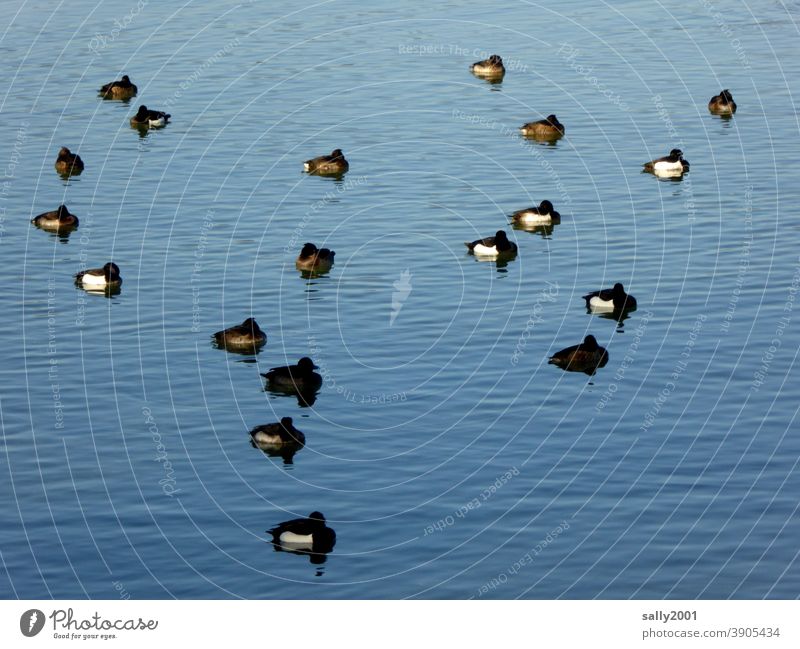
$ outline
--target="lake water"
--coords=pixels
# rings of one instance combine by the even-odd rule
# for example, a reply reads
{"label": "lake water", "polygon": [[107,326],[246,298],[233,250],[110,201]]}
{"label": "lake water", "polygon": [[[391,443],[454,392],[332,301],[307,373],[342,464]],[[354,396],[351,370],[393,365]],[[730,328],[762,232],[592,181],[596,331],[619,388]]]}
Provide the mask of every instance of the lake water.
{"label": "lake water", "polygon": [[[96,5],[17,2],[2,37],[0,248],[7,273],[0,299],[2,467],[0,471],[0,593],[7,598],[142,598],[796,598],[800,593],[798,496],[800,492],[797,358],[800,339],[796,91],[800,77],[796,3],[695,2],[678,6],[569,1],[559,4],[332,2],[286,6],[271,2],[160,3],[120,0]],[[337,545],[324,564],[273,549],[265,529],[320,509],[337,533]],[[259,372],[312,355],[326,382],[311,408],[265,389]],[[308,440],[289,465],[250,446],[249,428],[291,415]],[[609,350],[610,362],[593,377],[547,365],[549,355],[591,333]],[[581,295],[617,282],[638,298],[638,308],[624,323],[587,314]],[[258,356],[228,353],[212,346],[210,334],[253,315],[269,337]],[[519,256],[505,265],[475,260],[462,244],[504,228],[518,244]],[[88,295],[73,285],[74,273],[115,260],[124,281],[118,296]],[[549,231],[511,230],[506,215],[548,198],[563,218]],[[336,250],[336,264],[328,275],[305,280],[293,260],[306,240]],[[34,228],[29,219],[63,202],[81,219],[80,228],[64,239]],[[302,174],[302,160],[343,148],[351,169],[340,181]],[[692,166],[678,182],[641,173],[641,164],[678,147]],[[521,139],[517,127],[552,113],[566,125],[566,136],[551,146]],[[172,113],[172,124],[142,137],[127,124],[139,103]],[[497,51],[509,69],[501,85],[472,77],[468,64]],[[127,72],[140,91],[130,103],[99,100],[96,89]],[[65,182],[52,169],[61,145],[81,154],[84,173]],[[730,121],[710,115],[705,104],[726,87],[740,106]]]}

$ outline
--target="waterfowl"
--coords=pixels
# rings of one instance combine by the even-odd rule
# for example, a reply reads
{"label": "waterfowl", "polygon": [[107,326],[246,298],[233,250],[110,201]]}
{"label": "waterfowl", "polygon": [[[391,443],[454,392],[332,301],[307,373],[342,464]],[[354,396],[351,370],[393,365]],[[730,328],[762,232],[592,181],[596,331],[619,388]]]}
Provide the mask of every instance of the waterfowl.
{"label": "waterfowl", "polygon": [[679,149],[672,149],[668,155],[650,162],[644,163],[644,171],[663,176],[671,176],[680,175],[689,170],[689,163],[682,158],[683,152]]}
{"label": "waterfowl", "polygon": [[560,214],[554,210],[552,203],[548,200],[543,200],[538,207],[532,207],[514,212],[511,216],[513,222],[522,225],[547,225],[560,222]]}
{"label": "waterfowl", "polygon": [[280,449],[286,446],[302,447],[305,443],[305,438],[304,434],[293,426],[293,421],[291,417],[283,417],[280,422],[267,424],[254,427],[249,433],[253,442],[258,448],[267,449]]}
{"label": "waterfowl", "polygon": [[597,368],[604,367],[608,360],[608,354],[605,348],[599,346],[594,336],[587,334],[583,343],[560,350],[550,357],[548,362],[568,371],[583,372],[590,375],[594,374]]}
{"label": "waterfowl", "polygon": [[104,98],[123,99],[128,99],[134,97],[138,91],[137,86],[132,83],[127,75],[123,75],[121,80],[108,83],[102,86],[99,92]]}
{"label": "waterfowl", "polygon": [[306,243],[300,253],[296,260],[296,269],[303,271],[326,272],[330,269],[334,262],[335,252],[325,248],[319,249],[312,243]]}
{"label": "waterfowl", "polygon": [[67,176],[80,174],[84,169],[84,164],[79,155],[72,153],[67,147],[62,147],[59,151],[57,159],[55,163],[55,168],[58,173]]}
{"label": "waterfowl", "polygon": [[476,76],[489,79],[495,79],[502,78],[506,72],[502,59],[499,55],[493,54],[489,58],[473,63],[470,67],[470,71]]}
{"label": "waterfowl", "polygon": [[349,164],[342,153],[341,149],[335,149],[331,154],[317,157],[304,162],[304,171],[314,174],[321,175],[338,175],[347,172],[349,168]]}
{"label": "waterfowl", "polygon": [[261,374],[272,387],[287,389],[294,391],[303,392],[316,389],[320,387],[322,383],[322,377],[314,371],[317,367],[309,357],[302,357],[296,365],[292,365],[271,368],[268,372]]}
{"label": "waterfowl", "polygon": [[520,129],[521,133],[526,136],[531,136],[535,138],[548,139],[559,137],[565,134],[565,129],[564,125],[560,123],[555,115],[551,114],[545,119],[534,122],[524,124]]}
{"label": "waterfowl", "polygon": [[626,293],[621,283],[617,283],[610,289],[604,289],[587,294],[582,297],[586,300],[587,308],[593,311],[607,311],[620,312],[635,309],[637,305],[636,300],[633,296]]}
{"label": "waterfowl", "polygon": [[710,112],[720,115],[731,115],[736,112],[737,106],[729,90],[725,89],[720,92],[720,94],[712,97],[708,104],[708,108]]}
{"label": "waterfowl", "polygon": [[56,210],[40,214],[31,220],[31,223],[40,228],[48,231],[55,232],[70,230],[77,227],[79,223],[78,217],[68,211],[66,206],[62,204]]}
{"label": "waterfowl", "polygon": [[494,237],[488,237],[471,242],[465,242],[465,245],[473,255],[486,256],[514,255],[517,251],[517,245],[508,239],[506,233],[502,230],[498,230]]}
{"label": "waterfowl", "polygon": [[265,344],[267,340],[267,336],[260,328],[254,318],[250,317],[245,320],[242,324],[230,327],[221,331],[214,333],[213,336],[218,346],[222,348],[235,350],[256,348]]}
{"label": "waterfowl", "polygon": [[102,268],[88,269],[75,275],[75,279],[76,283],[88,289],[105,289],[116,288],[120,286],[122,282],[120,275],[120,269],[115,263],[111,262],[105,264]]}
{"label": "waterfowl", "polygon": [[333,529],[327,527],[325,518],[321,512],[314,511],[305,519],[295,519],[281,523],[267,531],[273,538],[272,543],[279,549],[304,553],[325,554],[331,551],[335,545],[336,535]]}
{"label": "waterfowl", "polygon": [[165,126],[169,120],[171,115],[160,111],[150,110],[144,105],[140,105],[139,109],[135,116],[130,119],[131,126],[139,128],[144,127],[151,127],[156,128]]}

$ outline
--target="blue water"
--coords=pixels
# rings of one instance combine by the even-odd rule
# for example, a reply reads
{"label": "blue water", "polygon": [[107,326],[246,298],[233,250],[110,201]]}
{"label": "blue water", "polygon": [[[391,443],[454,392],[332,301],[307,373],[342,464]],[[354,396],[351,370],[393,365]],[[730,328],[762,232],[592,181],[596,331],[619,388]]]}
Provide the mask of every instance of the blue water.
{"label": "blue water", "polygon": [[[117,0],[100,4],[13,3],[2,35],[0,245],[7,275],[0,296],[0,420],[3,448],[0,476],[0,594],[9,598],[228,598],[793,598],[799,595],[798,291],[799,287],[796,87],[800,78],[796,3],[689,3],[681,7],[569,0],[557,6],[511,1],[502,7],[452,0],[443,3],[335,2],[287,6],[272,2],[160,3]],[[323,564],[273,549],[265,529],[319,509],[337,533],[336,547]],[[327,377],[313,406],[265,390],[259,372],[311,355]],[[289,465],[250,446],[249,428],[291,415],[308,440]],[[590,333],[608,349],[610,362],[592,377],[547,365],[547,357]],[[623,323],[587,314],[581,295],[620,281],[640,305]],[[253,315],[269,337],[257,357],[215,349],[209,335]],[[72,274],[114,259],[124,281],[117,296],[88,295],[73,285]],[[503,228],[512,234],[520,254],[506,265],[476,260],[462,245]],[[562,224],[537,232],[510,229],[506,215],[547,198],[562,212]],[[304,280],[293,261],[305,240],[336,250],[336,264],[326,276]],[[63,202],[82,219],[79,229],[64,239],[33,228],[29,219]],[[641,174],[641,163],[682,148],[692,170],[679,182]],[[340,181],[302,174],[302,161],[340,147],[351,169]],[[566,136],[551,146],[521,139],[515,129],[552,112],[566,125]],[[127,123],[139,103],[172,113],[172,124],[141,137]],[[509,69],[500,85],[470,75],[469,64],[497,51]],[[100,100],[96,88],[127,73],[140,90],[130,103]],[[52,167],[61,145],[81,154],[84,174],[62,181]],[[708,114],[706,102],[727,87],[740,107],[730,121]]]}

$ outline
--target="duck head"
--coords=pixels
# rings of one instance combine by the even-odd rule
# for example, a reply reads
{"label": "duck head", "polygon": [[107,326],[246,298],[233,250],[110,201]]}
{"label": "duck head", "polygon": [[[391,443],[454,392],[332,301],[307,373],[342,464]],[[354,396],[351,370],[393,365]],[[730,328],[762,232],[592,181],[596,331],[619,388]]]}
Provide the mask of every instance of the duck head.
{"label": "duck head", "polygon": [[310,513],[308,517],[309,520],[317,524],[318,527],[324,527],[326,522],[324,515],[321,512],[315,511]]}
{"label": "duck head", "polygon": [[261,331],[256,321],[253,317],[249,317],[242,323],[242,327],[250,330],[254,333],[260,333]]}
{"label": "duck head", "polygon": [[312,373],[314,369],[318,369],[310,357],[302,357],[297,364],[298,369],[303,373],[308,374]]}
{"label": "duck head", "polygon": [[582,346],[583,350],[588,351],[595,351],[599,348],[596,338],[592,335],[587,335],[584,340]]}

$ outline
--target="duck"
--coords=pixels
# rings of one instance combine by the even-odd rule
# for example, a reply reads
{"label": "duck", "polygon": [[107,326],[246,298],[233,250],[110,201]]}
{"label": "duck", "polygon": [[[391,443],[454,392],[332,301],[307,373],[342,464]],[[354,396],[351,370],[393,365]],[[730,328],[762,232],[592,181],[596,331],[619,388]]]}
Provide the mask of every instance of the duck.
{"label": "duck", "polygon": [[119,99],[128,99],[134,97],[138,91],[137,86],[132,83],[127,75],[123,75],[121,80],[108,83],[102,86],[99,91],[104,98]]}
{"label": "duck", "polygon": [[318,511],[314,511],[306,518],[295,519],[283,522],[266,531],[272,536],[272,543],[279,549],[303,553],[326,554],[332,551],[337,537],[333,529],[327,527],[324,515]]}
{"label": "duck", "polygon": [[725,89],[720,92],[720,94],[712,97],[708,104],[709,111],[715,114],[722,115],[731,115],[736,112],[737,106],[729,90]]}
{"label": "duck", "polygon": [[489,256],[512,255],[516,254],[518,249],[516,244],[508,239],[506,233],[502,230],[498,230],[494,237],[488,237],[470,242],[464,244],[472,254],[482,256]]}
{"label": "duck", "polygon": [[150,127],[157,128],[165,126],[168,122],[171,115],[160,111],[150,110],[144,105],[140,105],[136,115],[130,119],[131,126],[139,128],[144,127]]}
{"label": "duck", "polygon": [[334,262],[335,252],[326,248],[318,249],[314,243],[306,243],[297,258],[295,264],[297,269],[302,271],[325,272],[329,271]]}
{"label": "duck", "polygon": [[594,374],[597,368],[605,367],[608,361],[608,354],[606,349],[598,345],[597,341],[593,335],[587,335],[582,343],[562,349],[549,358],[549,364],[553,364],[567,371],[583,372],[590,375]]}
{"label": "duck", "polygon": [[626,293],[621,283],[617,283],[610,289],[604,289],[592,292],[582,297],[586,302],[587,308],[593,311],[609,311],[618,312],[627,311],[635,309],[637,305],[636,300],[633,296]]}
{"label": "duck", "polygon": [[293,426],[293,419],[290,417],[283,417],[280,422],[267,424],[254,427],[249,433],[254,444],[260,448],[279,449],[285,446],[298,446],[302,447],[305,443],[305,438],[304,434]]}
{"label": "duck", "polygon": [[489,79],[493,79],[502,78],[506,71],[502,59],[499,55],[493,54],[489,58],[473,63],[470,67],[470,71],[476,76]]}
{"label": "duck", "polygon": [[334,149],[330,155],[324,155],[308,160],[304,162],[304,171],[314,174],[321,175],[338,175],[346,173],[349,168],[349,164],[345,158],[341,149]]}
{"label": "duck", "polygon": [[56,232],[64,231],[73,229],[77,227],[79,223],[78,217],[71,213],[65,205],[62,204],[55,210],[41,214],[30,220],[35,226],[47,231]]}
{"label": "duck", "polygon": [[59,151],[57,159],[55,163],[55,168],[58,173],[67,176],[80,174],[84,169],[84,163],[78,154],[74,154],[66,147],[62,147]]}
{"label": "duck", "polygon": [[119,287],[122,283],[119,266],[112,262],[108,262],[102,268],[88,269],[78,273],[75,276],[76,283],[88,289],[111,289]]}
{"label": "duck", "polygon": [[513,222],[522,225],[547,225],[560,222],[560,216],[559,212],[555,211],[552,203],[548,200],[543,200],[538,207],[532,207],[514,212],[511,216]]}
{"label": "duck", "polygon": [[551,114],[544,119],[534,122],[524,124],[520,129],[521,133],[526,136],[531,136],[535,138],[548,139],[562,137],[565,133],[565,129],[564,125],[560,123],[555,115]]}
{"label": "duck", "polygon": [[316,389],[320,387],[322,383],[322,377],[317,373],[313,371],[318,368],[309,357],[302,357],[297,364],[272,368],[266,373],[261,374],[272,387],[288,389],[295,391],[303,392]]}
{"label": "duck", "polygon": [[250,349],[259,347],[263,345],[267,342],[267,336],[259,326],[254,318],[249,317],[240,324],[214,333],[213,337],[218,346],[222,348],[235,350],[245,348]]}
{"label": "duck", "polygon": [[683,152],[679,149],[672,149],[668,155],[658,159],[643,164],[644,171],[657,175],[666,176],[671,176],[680,175],[689,170],[689,163],[683,159]]}

